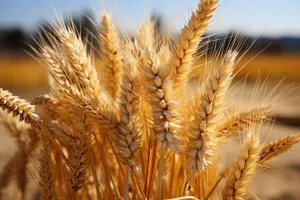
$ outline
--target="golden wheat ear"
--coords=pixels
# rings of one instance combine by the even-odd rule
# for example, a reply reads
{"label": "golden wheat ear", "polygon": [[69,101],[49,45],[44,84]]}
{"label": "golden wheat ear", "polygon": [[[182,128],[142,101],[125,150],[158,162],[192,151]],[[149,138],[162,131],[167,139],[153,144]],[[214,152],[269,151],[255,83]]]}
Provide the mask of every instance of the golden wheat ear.
{"label": "golden wheat ear", "polygon": [[100,80],[113,100],[116,100],[120,91],[120,86],[122,70],[122,58],[120,50],[120,38],[119,33],[117,29],[113,23],[112,20],[108,14],[104,14],[101,21],[100,38],[99,44],[101,48],[100,49],[100,62],[102,68],[98,69]]}
{"label": "golden wheat ear", "polygon": [[259,108],[254,108],[248,111],[239,113],[234,113],[229,115],[225,118],[220,121],[217,126],[217,136],[222,142],[230,137],[231,137],[236,133],[241,132],[247,127],[251,127],[262,123],[270,121],[272,118],[271,106],[264,106]]}
{"label": "golden wheat ear", "polygon": [[203,84],[202,94],[198,94],[193,103],[194,106],[192,114],[192,119],[189,124],[189,129],[187,137],[186,160],[188,179],[189,180],[197,174],[204,170],[206,166],[210,166],[210,158],[214,158],[217,141],[216,140],[216,129],[218,117],[223,108],[223,102],[227,91],[232,79],[232,74],[235,64],[235,60],[237,56],[237,52],[233,52],[229,51],[224,57],[222,61],[221,67],[214,67],[204,83]]}
{"label": "golden wheat ear", "polygon": [[252,134],[248,134],[242,147],[240,151],[240,154],[236,161],[235,161],[225,169],[222,176],[224,176],[225,182],[225,186],[222,193],[223,199],[235,199],[242,200],[247,193],[248,189],[248,184],[253,177],[255,176],[257,169],[259,159],[259,155],[260,149],[259,140],[258,136]]}
{"label": "golden wheat ear", "polygon": [[68,89],[71,84],[75,85],[79,90],[82,88],[80,84],[76,79],[75,75],[70,67],[68,63],[68,61],[64,54],[64,53],[60,51],[62,50],[60,46],[55,46],[52,48],[48,46],[45,45],[41,47],[40,52],[38,55],[38,59],[43,65],[46,69],[48,71],[49,81],[50,90],[53,95],[58,95],[59,97],[59,93],[61,93],[62,88]]}
{"label": "golden wheat ear", "polygon": [[35,113],[35,106],[32,105],[25,100],[21,99],[16,96],[13,96],[13,94],[6,90],[3,90],[1,87],[0,90],[0,105],[2,109],[7,111],[7,113],[12,113],[14,117],[19,116],[19,121],[23,121],[26,123],[36,122],[39,120],[39,116]]}
{"label": "golden wheat ear", "polygon": [[44,139],[43,138],[40,152],[39,165],[39,177],[40,195],[40,199],[45,200],[56,200],[55,183],[54,176],[52,159],[51,154],[51,144],[49,141],[48,143],[46,139]]}
{"label": "golden wheat ear", "polygon": [[87,52],[87,48],[85,43],[81,39],[76,32],[76,30],[72,26],[58,25],[55,29],[57,35],[61,43],[62,49],[69,63],[69,65],[76,77],[76,79],[80,84],[81,88],[76,88],[90,98],[97,98],[101,93],[105,93],[104,88],[99,83],[98,75],[93,62],[91,55]]}
{"label": "golden wheat ear", "polygon": [[191,66],[193,61],[193,54],[196,53],[199,44],[203,39],[202,35],[203,35],[210,21],[210,18],[213,16],[218,0],[200,0],[198,5],[198,9],[193,13],[189,20],[188,24],[182,29],[180,37],[176,43],[176,49],[173,50],[171,58],[168,68],[172,72],[174,79],[174,87],[180,91],[185,85],[187,81],[187,78],[191,70]]}
{"label": "golden wheat ear", "polygon": [[279,140],[272,141],[268,143],[263,146],[260,152],[259,164],[262,165],[266,165],[267,163],[268,162],[275,157],[286,152],[290,149],[296,144],[299,143],[300,139],[300,133],[298,133],[293,135],[284,137]]}
{"label": "golden wheat ear", "polygon": [[119,159],[124,163],[130,168],[134,175],[138,183],[140,192],[144,195],[141,188],[142,188],[138,171],[138,167],[136,161],[136,155],[140,150],[142,146],[142,142],[145,135],[143,135],[142,126],[141,119],[142,121],[143,116],[141,116],[142,112],[140,111],[142,104],[142,85],[140,77],[137,68],[138,62],[129,52],[124,59],[124,67],[127,72],[123,74],[122,81],[121,90],[119,99],[120,103],[119,102],[120,118],[120,122],[117,126],[117,133],[113,135],[114,147],[115,150],[119,156]]}
{"label": "golden wheat ear", "polygon": [[149,51],[145,54],[146,59],[144,59],[144,72],[147,86],[147,90],[149,98],[152,111],[152,117],[153,117],[155,137],[160,141],[164,149],[170,148],[173,152],[183,152],[183,143],[184,143],[181,132],[180,120],[178,118],[178,105],[175,99],[172,89],[171,82],[166,71],[166,65],[160,61],[160,59],[154,56],[154,52],[152,52],[148,49]]}
{"label": "golden wheat ear", "polygon": [[142,50],[143,49],[148,48],[154,51],[156,51],[156,42],[155,44],[156,37],[155,39],[156,33],[155,26],[155,22],[148,16],[144,21],[142,25],[139,29],[135,37],[138,43]]}

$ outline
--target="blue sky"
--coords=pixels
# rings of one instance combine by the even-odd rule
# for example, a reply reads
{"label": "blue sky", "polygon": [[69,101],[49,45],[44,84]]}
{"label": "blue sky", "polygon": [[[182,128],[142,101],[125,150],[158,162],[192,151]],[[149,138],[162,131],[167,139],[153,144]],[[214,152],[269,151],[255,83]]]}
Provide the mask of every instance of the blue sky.
{"label": "blue sky", "polygon": [[[46,15],[55,20],[55,15],[54,8],[61,12],[65,17],[71,10],[73,14],[79,13],[83,10],[89,10],[100,14],[106,10],[112,14],[119,24],[125,29],[131,30],[139,26],[143,21],[144,17],[153,10],[157,11],[164,17],[165,23],[170,30],[179,30],[183,26],[192,10],[197,7],[198,0],[1,0],[0,7],[0,27],[16,26],[24,28],[26,30],[31,30],[46,19]],[[229,30],[239,30],[245,32],[250,35],[262,35],[275,37],[284,35],[289,36],[296,36],[300,37],[300,0],[291,0],[287,1],[283,0],[220,0],[218,13],[214,19],[209,31],[220,32],[225,32]]]}

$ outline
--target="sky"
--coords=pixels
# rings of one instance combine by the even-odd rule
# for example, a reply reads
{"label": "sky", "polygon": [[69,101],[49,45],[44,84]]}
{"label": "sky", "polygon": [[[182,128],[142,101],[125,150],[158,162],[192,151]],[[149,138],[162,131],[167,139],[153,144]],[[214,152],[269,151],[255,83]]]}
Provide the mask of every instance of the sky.
{"label": "sky", "polygon": [[[179,31],[187,21],[192,11],[197,8],[198,0],[0,0],[0,27],[20,27],[27,31],[31,31],[48,18],[55,19],[55,9],[65,17],[70,13],[79,14],[83,11],[90,11],[96,15],[100,15],[105,11],[111,14],[123,30],[133,30],[137,28],[150,13],[154,10],[163,17],[166,27],[174,31]],[[223,33],[233,30],[240,31],[255,36],[261,36],[278,37],[285,36],[300,37],[300,0],[291,0],[287,1],[283,0],[220,0],[219,5],[219,9],[209,29],[210,32]]]}

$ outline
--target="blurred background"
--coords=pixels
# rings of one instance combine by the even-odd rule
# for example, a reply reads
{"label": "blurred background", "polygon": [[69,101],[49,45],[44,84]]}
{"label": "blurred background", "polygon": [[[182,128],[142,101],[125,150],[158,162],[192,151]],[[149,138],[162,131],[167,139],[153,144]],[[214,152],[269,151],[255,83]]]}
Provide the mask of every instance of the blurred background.
{"label": "blurred background", "polygon": [[[36,96],[47,93],[47,78],[43,69],[29,54],[30,50],[29,45],[35,46],[35,40],[42,29],[48,30],[50,27],[49,20],[56,21],[58,15],[67,22],[70,17],[82,33],[82,37],[88,37],[88,33],[96,33],[101,15],[105,10],[111,14],[123,33],[132,36],[147,16],[151,16],[156,22],[158,31],[167,31],[175,36],[179,34],[180,30],[187,21],[192,11],[197,8],[198,0],[181,1],[177,0],[133,0],[129,1],[123,0],[36,0],[11,0],[9,1],[1,1],[0,6],[0,87],[7,89],[24,98],[30,100]],[[238,100],[246,105],[250,105],[258,78],[262,80],[268,78],[268,85],[265,84],[266,91],[271,91],[281,80],[286,79],[281,84],[281,88],[293,84],[299,87],[300,79],[300,0],[285,1],[279,0],[220,0],[219,9],[213,21],[206,34],[213,35],[211,39],[216,49],[222,44],[228,45],[232,40],[232,35],[243,35],[244,41],[242,52],[247,52],[240,61],[237,67],[238,72],[235,82],[237,83],[247,75],[247,82],[242,91],[234,91],[238,94],[243,91],[243,100],[237,99],[240,95],[232,95],[230,101],[234,102]],[[260,173],[253,183],[253,190],[262,199],[300,199],[300,144],[290,152],[275,160],[273,167]],[[300,131],[300,91],[296,86],[293,91],[287,94],[284,101],[280,101],[276,109],[276,120],[271,131],[269,131],[265,140],[273,140]],[[0,144],[0,168],[13,153],[15,148],[9,135],[1,125]],[[239,144],[239,140],[233,142],[233,146]],[[95,27],[90,19],[97,23]],[[95,39],[90,41],[96,45]],[[232,146],[227,146],[230,151]]]}

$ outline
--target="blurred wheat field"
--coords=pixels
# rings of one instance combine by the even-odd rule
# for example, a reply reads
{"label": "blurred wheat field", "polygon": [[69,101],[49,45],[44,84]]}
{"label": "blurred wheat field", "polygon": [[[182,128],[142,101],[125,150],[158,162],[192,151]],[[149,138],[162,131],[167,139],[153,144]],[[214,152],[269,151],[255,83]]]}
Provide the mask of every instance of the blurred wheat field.
{"label": "blurred wheat field", "polygon": [[[298,54],[263,54],[258,56],[254,55],[245,55],[241,60],[237,66],[235,70],[238,71],[237,77],[243,77],[248,75],[248,79],[256,79],[258,70],[263,77],[268,76],[272,80],[279,80],[285,78],[290,81],[300,81],[300,55]],[[43,69],[34,59],[28,58],[17,57],[5,58],[5,57],[0,59],[0,83],[2,87],[7,87],[11,88],[18,87],[25,87],[25,88],[45,86],[47,82],[46,74]],[[194,67],[195,71],[193,72],[196,74],[201,74],[201,70],[203,67],[196,64]],[[199,60],[199,63],[203,63],[203,60]]]}

